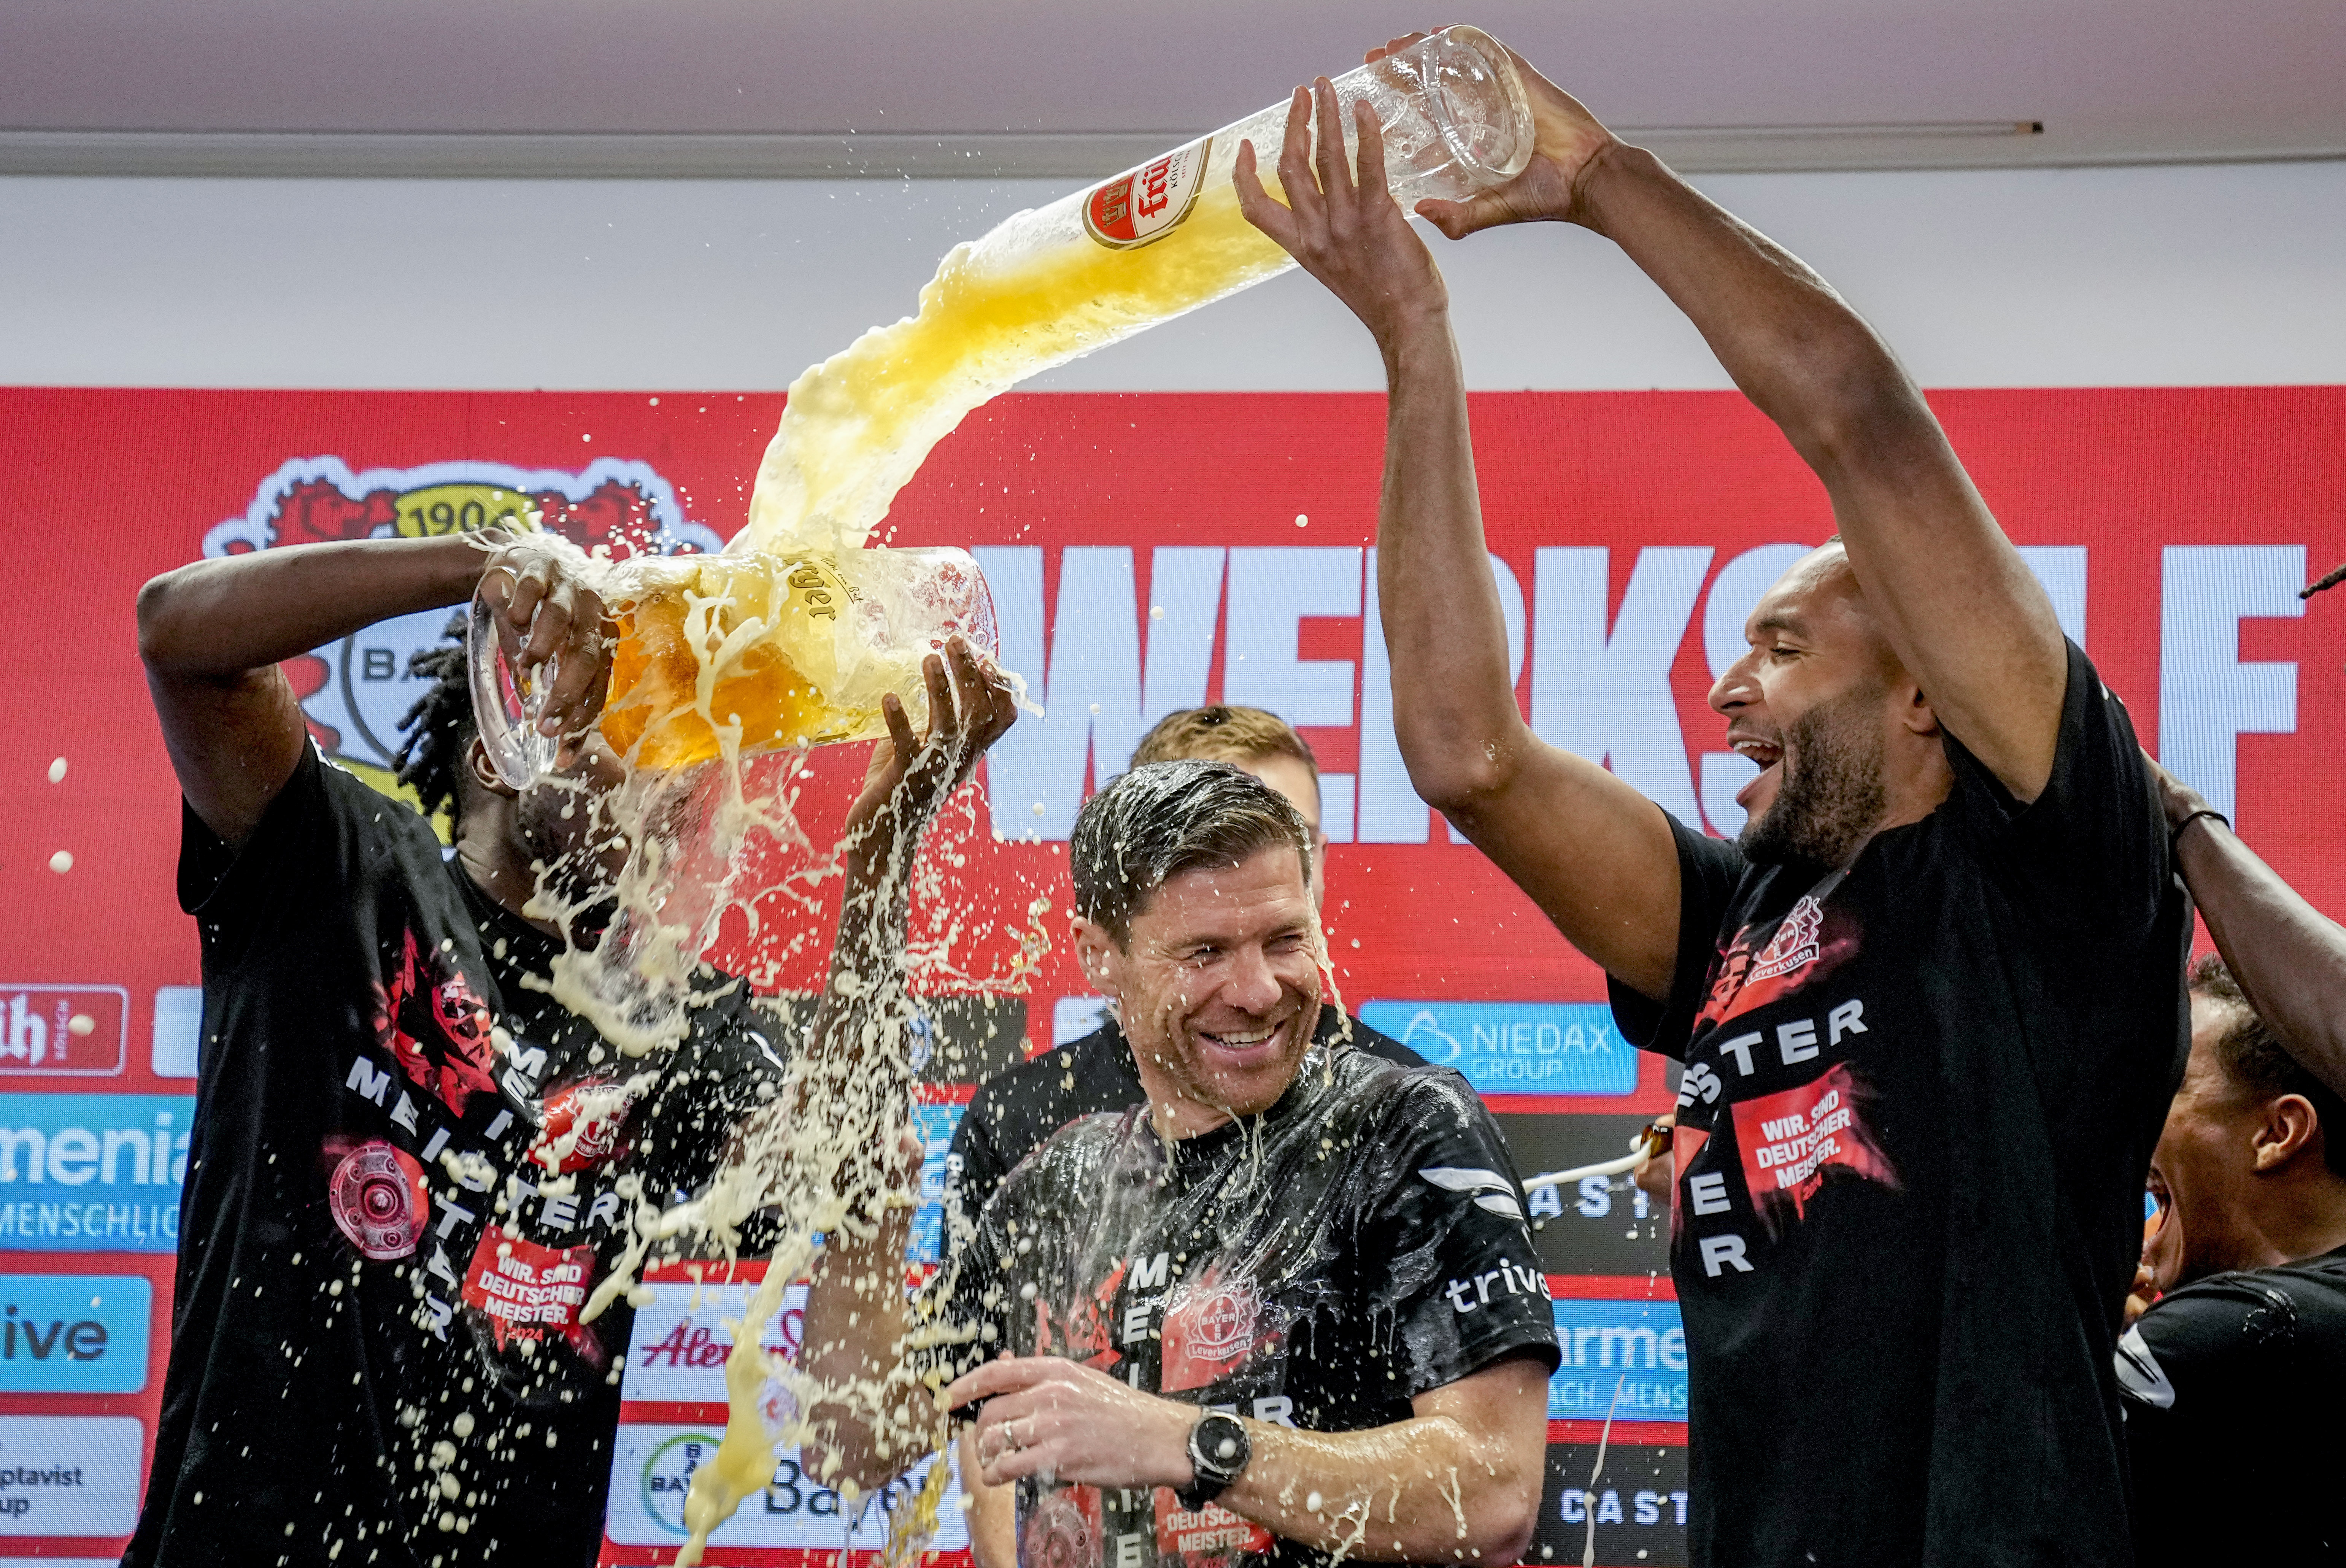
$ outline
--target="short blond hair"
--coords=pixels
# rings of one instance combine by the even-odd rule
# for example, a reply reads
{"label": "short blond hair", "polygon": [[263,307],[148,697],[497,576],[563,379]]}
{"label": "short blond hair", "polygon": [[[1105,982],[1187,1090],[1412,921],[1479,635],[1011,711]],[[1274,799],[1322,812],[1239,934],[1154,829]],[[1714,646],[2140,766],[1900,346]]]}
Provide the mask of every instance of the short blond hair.
{"label": "short blond hair", "polygon": [[1165,716],[1145,736],[1130,758],[1130,767],[1182,759],[1219,760],[1240,765],[1284,756],[1302,763],[1311,774],[1315,790],[1320,783],[1315,753],[1296,729],[1272,712],[1250,707],[1217,705],[1175,711]]}

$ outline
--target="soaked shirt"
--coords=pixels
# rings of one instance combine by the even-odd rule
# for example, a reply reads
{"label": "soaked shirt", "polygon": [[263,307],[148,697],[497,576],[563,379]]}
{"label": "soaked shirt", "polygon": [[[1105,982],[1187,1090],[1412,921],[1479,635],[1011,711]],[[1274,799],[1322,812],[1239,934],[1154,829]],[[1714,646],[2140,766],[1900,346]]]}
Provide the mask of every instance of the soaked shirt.
{"label": "soaked shirt", "polygon": [[2140,1242],[2143,1180],[2188,1042],[2181,966],[2192,929],[2188,902],[2169,865],[2166,829],[2127,714],[2073,644],[2055,762],[2043,794],[2021,807],[1953,735],[1945,738],[1953,789],[1928,818],[1876,834],[1843,873],[1797,864],[1761,866],[1674,821],[1682,887],[1680,952],[1669,997],[1659,1006],[1615,984],[1615,1008],[1626,1036],[1684,1062],[1674,1149],[1673,1268],[1689,1348],[1690,1561],[1700,1568],[2037,1563],[2122,1568],[2131,1562],[2112,1350]]}
{"label": "soaked shirt", "polygon": [[729,1130],[783,1065],[739,986],[718,980],[676,1052],[624,1059],[543,989],[556,943],[485,899],[413,813],[311,751],[240,850],[185,815],[179,896],[201,931],[205,999],[200,1068],[174,1290],[172,1339],[148,1493],[126,1563],[456,1563],[503,1560],[589,1564],[597,1556],[630,1312],[622,1299],[589,1322],[587,1298],[622,1254],[637,1201],[662,1204],[709,1179]]}
{"label": "soaked shirt", "polygon": [[[1018,1165],[963,1242],[927,1304],[929,1315],[967,1335],[947,1352],[957,1372],[1000,1353],[1071,1356],[1154,1394],[1264,1421],[1329,1432],[1368,1429],[1411,1418],[1413,1399],[1516,1353],[1535,1355],[1552,1371],[1558,1359],[1550,1296],[1525,1224],[1519,1183],[1494,1123],[1464,1079],[1447,1068],[1404,1069],[1362,1054],[1312,1047],[1288,1093],[1267,1112],[1168,1145],[1140,1108],[1076,1121]],[[1326,1561],[1216,1504],[1188,1512],[1169,1490],[1046,1489],[1020,1483],[1021,1560],[1072,1567],[1140,1568]]]}
{"label": "soaked shirt", "polygon": [[2346,1247],[2287,1266],[2213,1276],[2164,1295],[2120,1339],[2116,1362],[2131,1461],[2137,1568],[2178,1568],[2224,1563],[2346,1564],[2346,1506],[2340,1505],[2338,1409],[2346,1400]]}

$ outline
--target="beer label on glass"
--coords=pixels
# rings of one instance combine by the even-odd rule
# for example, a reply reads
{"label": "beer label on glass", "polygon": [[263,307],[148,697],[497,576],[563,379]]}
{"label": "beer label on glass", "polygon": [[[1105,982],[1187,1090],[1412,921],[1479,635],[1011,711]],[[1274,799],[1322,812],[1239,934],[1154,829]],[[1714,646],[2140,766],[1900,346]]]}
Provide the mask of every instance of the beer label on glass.
{"label": "beer label on glass", "polygon": [[1201,188],[1213,138],[1209,137],[1178,148],[1096,188],[1082,204],[1085,229],[1095,241],[1115,249],[1136,249],[1163,237],[1188,218]]}

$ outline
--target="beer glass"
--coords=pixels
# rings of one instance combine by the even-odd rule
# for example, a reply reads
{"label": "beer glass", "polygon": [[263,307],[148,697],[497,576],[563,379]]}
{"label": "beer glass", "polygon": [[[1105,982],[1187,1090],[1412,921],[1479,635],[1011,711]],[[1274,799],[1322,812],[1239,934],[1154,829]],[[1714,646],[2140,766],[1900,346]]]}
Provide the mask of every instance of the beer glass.
{"label": "beer glass", "polygon": [[[992,597],[977,563],[963,549],[945,548],[862,549],[835,557],[724,554],[639,557],[612,565],[598,586],[619,628],[600,726],[604,738],[631,768],[663,769],[798,746],[875,738],[887,733],[881,699],[892,690],[902,699],[916,732],[928,722],[923,659],[956,634],[989,660],[998,656],[999,637]],[[468,630],[471,675],[479,733],[500,778],[515,789],[527,789],[552,769],[557,743],[536,728],[558,661],[525,672],[515,661],[522,639],[476,593]]]}

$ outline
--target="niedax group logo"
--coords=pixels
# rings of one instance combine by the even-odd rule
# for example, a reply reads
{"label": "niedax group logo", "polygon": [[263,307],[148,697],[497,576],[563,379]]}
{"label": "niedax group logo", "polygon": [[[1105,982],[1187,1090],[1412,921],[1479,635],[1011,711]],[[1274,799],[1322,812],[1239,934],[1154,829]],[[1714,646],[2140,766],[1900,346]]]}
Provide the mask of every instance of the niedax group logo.
{"label": "niedax group logo", "polygon": [[[495,463],[463,461],[353,472],[340,457],[323,456],[288,461],[260,484],[244,514],[223,521],[206,533],[202,553],[215,558],[292,544],[385,537],[429,537],[505,525],[546,528],[591,551],[604,546],[617,554],[715,552],[723,543],[708,526],[686,520],[670,482],[641,461],[599,458],[580,470],[526,470]],[[421,692],[421,683],[406,673],[411,654],[442,641],[453,610],[434,609],[382,622],[286,666],[314,736],[326,754],[385,793],[397,794],[390,771],[400,742],[399,723]]]}

